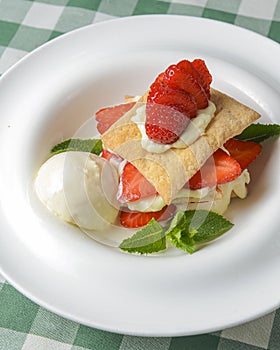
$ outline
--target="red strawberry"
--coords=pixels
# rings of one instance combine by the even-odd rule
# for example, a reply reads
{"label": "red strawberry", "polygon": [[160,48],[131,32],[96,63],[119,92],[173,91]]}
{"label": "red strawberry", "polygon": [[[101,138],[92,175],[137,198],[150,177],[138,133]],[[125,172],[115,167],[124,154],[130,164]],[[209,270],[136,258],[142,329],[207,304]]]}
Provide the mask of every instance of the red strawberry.
{"label": "red strawberry", "polygon": [[126,163],[123,169],[123,171],[120,177],[120,183],[119,187],[118,200],[121,202],[132,202],[137,200],[143,198],[156,194],[157,192],[155,188],[138,170],[135,166],[130,163]]}
{"label": "red strawberry", "polygon": [[192,74],[188,72],[183,68],[176,65],[172,65],[167,68],[164,74],[163,79],[163,83],[170,87],[174,89],[179,89],[184,91],[190,94],[195,100],[198,109],[205,109],[208,105],[208,100],[207,95],[204,90],[199,83]]}
{"label": "red strawberry", "polygon": [[107,150],[103,149],[101,155],[101,157],[108,160],[108,161],[112,161],[113,162],[117,165],[119,165],[123,160],[124,159],[120,156]]}
{"label": "red strawberry", "polygon": [[199,189],[205,187],[211,187],[231,181],[238,177],[241,173],[241,168],[238,162],[221,149],[218,149],[207,161],[203,166],[189,181],[189,182],[184,186],[193,190]]}
{"label": "red strawberry", "polygon": [[149,138],[155,142],[163,144],[169,144],[173,143],[178,140],[181,134],[182,134],[189,122],[189,119],[185,117],[182,113],[170,107],[158,104],[151,104],[147,106],[147,117],[145,125],[146,134],[147,134]]}
{"label": "red strawberry", "polygon": [[175,142],[187,127],[189,120],[184,120],[184,115],[189,118],[195,118],[198,109],[202,109],[208,107],[208,100],[210,96],[210,83],[212,78],[203,60],[196,60],[192,62],[184,60],[175,65],[172,65],[159,75],[151,86],[148,96],[146,110],[146,121],[145,126],[148,137],[154,141],[163,144],[170,144]]}
{"label": "red strawberry", "polygon": [[127,210],[123,211],[120,211],[120,223],[124,226],[128,228],[136,228],[144,226],[149,223],[152,218],[153,218],[158,221],[162,221],[170,219],[175,213],[175,211],[176,207],[173,205],[169,205],[171,206],[166,206],[159,211],[155,212],[136,212]]}
{"label": "red strawberry", "polygon": [[206,83],[209,89],[210,89],[210,85],[212,81],[212,77],[205,63],[202,59],[195,59],[192,63],[192,64],[195,68]]}
{"label": "red strawberry", "polygon": [[148,99],[146,110],[146,118],[145,127],[147,135],[152,140],[164,144],[169,144],[177,141],[189,123],[189,118],[192,118],[196,112],[196,105],[191,96],[181,91],[177,91],[164,86],[157,89],[154,95],[150,92]]}
{"label": "red strawberry", "polygon": [[195,67],[190,61],[186,60],[182,60],[176,65],[179,67],[184,69],[190,74],[194,77],[194,78],[200,85],[204,90],[206,94],[208,99],[210,99],[210,85],[208,85],[208,84],[196,69]]}
{"label": "red strawberry", "polygon": [[118,106],[109,107],[101,109],[97,112],[96,113],[96,120],[98,121],[97,128],[100,134],[102,134],[113,124],[119,119],[134,106],[135,102],[130,102],[132,103],[128,103],[117,105]]}
{"label": "red strawberry", "polygon": [[146,118],[145,127],[148,137],[153,141],[164,144],[169,144],[177,141],[189,123],[189,118],[193,118],[196,114],[196,104],[193,98],[188,94],[183,91],[178,90],[174,90],[162,84],[159,78],[152,85],[148,98],[146,108]]}
{"label": "red strawberry", "polygon": [[251,162],[256,159],[256,158],[260,153],[262,149],[262,147],[259,143],[250,142],[239,140],[232,138],[225,143],[224,146],[228,151],[233,158],[240,164],[242,170],[246,169]]}
{"label": "red strawberry", "polygon": [[109,151],[105,149],[103,149],[101,155],[102,158],[109,160],[113,157],[113,153],[112,153]]}
{"label": "red strawberry", "polygon": [[193,97],[189,94],[183,91],[177,89],[173,89],[162,83],[162,81],[157,79],[151,86],[149,94],[147,100],[147,108],[149,108],[152,103],[167,106],[173,108],[178,111],[182,113],[189,118],[195,118],[197,110],[197,106],[195,101]]}

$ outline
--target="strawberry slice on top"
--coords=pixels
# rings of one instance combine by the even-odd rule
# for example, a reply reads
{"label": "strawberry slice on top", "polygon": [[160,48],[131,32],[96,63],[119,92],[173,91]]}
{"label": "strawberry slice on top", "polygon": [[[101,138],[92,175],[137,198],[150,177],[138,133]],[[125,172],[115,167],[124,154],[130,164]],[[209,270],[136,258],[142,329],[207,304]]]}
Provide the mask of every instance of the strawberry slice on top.
{"label": "strawberry slice on top", "polygon": [[188,94],[183,91],[177,91],[164,85],[159,82],[155,82],[150,89],[155,92],[148,96],[146,108],[146,119],[145,126],[146,132],[150,139],[156,142],[164,144],[169,144],[177,141],[180,136],[187,126],[190,119],[194,117],[196,113],[196,104],[193,98]]}
{"label": "strawberry slice on top", "polygon": [[218,149],[206,162],[201,168],[189,181],[184,187],[189,189],[194,190],[200,189],[204,187],[213,187],[217,185],[226,183],[235,179],[241,174],[242,170],[240,164],[232,157],[222,150]]}
{"label": "strawberry slice on top", "polygon": [[[212,80],[212,78],[205,64],[204,62],[204,64],[211,78],[210,83],[203,78],[203,77],[195,67],[195,65],[191,62],[187,60],[182,60],[176,65],[181,68],[182,68],[187,72],[193,76],[194,78],[204,90],[206,94],[208,99],[210,99],[210,84]],[[205,61],[200,60],[203,62]]]}
{"label": "strawberry slice on top", "polygon": [[182,90],[174,89],[163,83],[163,78],[159,78],[153,83],[150,88],[150,92],[147,99],[147,109],[153,104],[157,104],[167,106],[172,108],[176,111],[180,112],[190,119],[196,116],[197,109],[197,105],[194,98],[189,94]]}
{"label": "strawberry slice on top", "polygon": [[182,67],[178,65],[172,65],[167,68],[164,74],[163,81],[166,85],[172,88],[177,89],[184,91],[189,94],[194,98],[197,105],[197,109],[205,109],[208,105],[208,98],[206,92],[196,79],[193,73],[188,72]]}
{"label": "strawberry slice on top", "polygon": [[[146,112],[146,118],[145,127],[147,135],[151,140],[162,144],[170,144],[177,141],[186,128],[190,119],[195,117],[198,109],[203,109],[207,107],[210,96],[210,85],[212,78],[206,66],[202,60],[192,62],[184,60],[177,64],[169,66],[165,71],[158,76],[150,88],[147,101]],[[165,110],[162,106],[168,107]]]}
{"label": "strawberry slice on top", "polygon": [[147,118],[145,126],[146,134],[148,135],[149,139],[155,142],[163,144],[171,144],[177,141],[189,123],[189,119],[179,112],[171,107],[166,106],[162,105],[154,104],[146,107],[149,114],[149,118]]}
{"label": "strawberry slice on top", "polygon": [[192,63],[192,65],[196,70],[202,78],[203,80],[207,85],[209,90],[210,90],[210,85],[212,81],[212,77],[205,63],[202,59],[195,59]]}

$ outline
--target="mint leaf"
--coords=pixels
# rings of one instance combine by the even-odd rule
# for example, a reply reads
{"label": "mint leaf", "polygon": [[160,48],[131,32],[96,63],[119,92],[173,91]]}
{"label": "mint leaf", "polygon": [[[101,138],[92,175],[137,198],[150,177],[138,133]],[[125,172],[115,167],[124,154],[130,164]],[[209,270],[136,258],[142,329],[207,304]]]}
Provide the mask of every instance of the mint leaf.
{"label": "mint leaf", "polygon": [[259,143],[271,137],[280,135],[280,125],[274,124],[262,124],[258,123],[256,124],[252,124],[245,129],[240,135],[234,137],[240,140],[249,141]]}
{"label": "mint leaf", "polygon": [[166,232],[166,237],[168,238],[172,245],[187,252],[191,254],[195,251],[195,244],[194,237],[197,231],[192,228],[189,228],[188,220],[185,214],[187,212],[178,212],[175,216],[171,222],[169,227]]}
{"label": "mint leaf", "polygon": [[98,155],[101,153],[102,149],[102,141],[99,139],[68,139],[54,146],[51,150],[51,155],[54,155],[62,152],[71,151],[78,151],[94,153],[94,154]]}
{"label": "mint leaf", "polygon": [[169,227],[166,232],[166,236],[174,246],[191,254],[198,249],[201,245],[209,242],[217,238],[227,231],[234,225],[222,216],[218,214],[204,210],[190,210],[183,212],[178,212],[171,222]]}
{"label": "mint leaf", "polygon": [[148,224],[138,231],[132,236],[129,238],[124,240],[119,246],[119,248],[125,251],[132,253],[148,254],[160,251],[166,249],[166,240],[164,231],[161,225],[153,218]]}

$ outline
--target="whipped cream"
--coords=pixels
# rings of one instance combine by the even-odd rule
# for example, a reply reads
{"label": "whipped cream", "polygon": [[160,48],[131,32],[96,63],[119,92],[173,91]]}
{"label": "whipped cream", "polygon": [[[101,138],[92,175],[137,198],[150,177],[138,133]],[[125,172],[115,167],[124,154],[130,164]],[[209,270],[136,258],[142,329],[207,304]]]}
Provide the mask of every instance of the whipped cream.
{"label": "whipped cream", "polygon": [[154,195],[144,198],[143,198],[133,202],[127,202],[127,206],[130,210],[134,211],[145,212],[155,212],[160,210],[166,205],[161,196],[159,195]]}
{"label": "whipped cream", "polygon": [[137,107],[136,114],[130,119],[136,123],[141,133],[142,137],[141,144],[144,149],[148,152],[153,153],[162,153],[166,151],[171,148],[185,148],[190,145],[196,140],[200,137],[200,136],[205,130],[215,114],[216,108],[215,104],[209,100],[209,103],[207,108],[197,111],[197,116],[191,120],[189,124],[178,140],[172,144],[163,144],[157,143],[149,139],[146,133],[145,127],[146,113],[146,104],[142,104],[138,109]]}
{"label": "whipped cream", "polygon": [[238,197],[242,199],[246,198],[247,194],[247,185],[250,181],[250,175],[247,169],[245,169],[238,178],[232,181],[219,185],[215,189],[215,193],[208,198],[206,197],[202,200],[197,201],[195,200],[190,200],[187,209],[201,209],[210,210],[215,212],[219,214],[223,214],[227,209],[230,203],[232,197]]}
{"label": "whipped cream", "polygon": [[[197,190],[193,190],[182,188],[173,198],[171,202],[182,207],[182,210],[201,209],[210,210],[220,214],[223,214],[227,209],[230,203],[232,197],[236,196],[242,199],[246,198],[247,194],[247,189],[246,185],[250,182],[250,174],[246,168],[239,177],[232,181],[224,184],[219,185],[216,187],[205,187]],[[161,196],[158,195],[147,197],[133,202],[127,203],[128,208],[133,211],[148,212],[159,211],[166,205]]]}
{"label": "whipped cream", "polygon": [[[127,205],[130,210],[144,212],[153,212],[161,210],[166,204],[160,195],[154,195],[144,198],[143,198],[133,202],[128,202]],[[210,187],[206,187],[196,190],[192,190],[184,188],[177,192],[177,194],[172,198],[172,202],[176,203],[180,203],[183,199],[184,203],[186,198],[191,198],[200,199],[206,197],[211,189]]]}

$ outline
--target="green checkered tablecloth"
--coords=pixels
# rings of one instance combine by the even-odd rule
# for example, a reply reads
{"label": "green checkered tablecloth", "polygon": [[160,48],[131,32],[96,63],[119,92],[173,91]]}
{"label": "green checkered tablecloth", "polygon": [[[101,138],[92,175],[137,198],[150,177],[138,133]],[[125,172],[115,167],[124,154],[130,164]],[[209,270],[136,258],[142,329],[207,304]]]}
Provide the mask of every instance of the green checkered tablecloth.
{"label": "green checkered tablecloth", "polygon": [[[250,29],[274,40],[280,43],[280,0],[125,0],[0,0],[0,75],[27,53],[49,40],[71,30],[93,23],[123,16],[129,16],[145,14],[174,14],[187,15],[210,18],[230,23]],[[184,337],[165,338],[137,337],[111,333],[84,326],[58,316],[37,305],[18,292],[0,275],[0,350],[71,350],[95,349],[100,350],[166,350],[209,350],[216,349],[223,350],[238,349],[242,350],[265,349],[276,350],[280,349],[280,309],[261,318],[243,325],[213,333],[201,335]]]}

